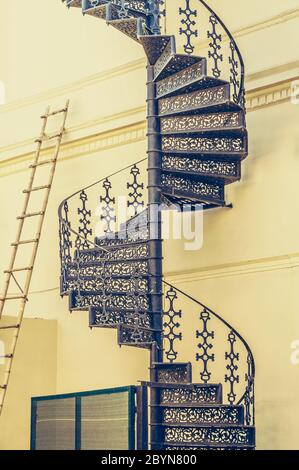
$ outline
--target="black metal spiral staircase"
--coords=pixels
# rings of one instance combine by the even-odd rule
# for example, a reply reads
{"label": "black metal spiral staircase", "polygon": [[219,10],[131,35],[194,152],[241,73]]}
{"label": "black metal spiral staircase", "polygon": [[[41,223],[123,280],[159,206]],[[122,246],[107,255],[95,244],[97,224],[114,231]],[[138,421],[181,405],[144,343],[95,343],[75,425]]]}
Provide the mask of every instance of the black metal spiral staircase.
{"label": "black metal spiral staircase", "polygon": [[[66,0],[67,7],[81,7],[84,14],[100,18],[142,45],[148,60],[147,106],[148,136],[148,157],[79,191],[62,202],[59,209],[60,229],[61,295],[69,295],[69,310],[88,310],[90,317],[89,327],[117,328],[119,345],[150,349],[151,355],[150,380],[142,385],[146,409],[146,388],[150,389],[151,429],[151,449],[253,449],[255,445],[254,410],[254,359],[248,344],[234,328],[218,315],[199,302],[163,280],[162,257],[161,212],[154,209],[163,204],[165,211],[170,206],[181,210],[187,205],[194,208],[199,204],[205,209],[225,206],[225,186],[241,178],[241,162],[247,155],[247,134],[245,121],[244,68],[242,57],[233,38],[223,23],[204,1],[198,0],[198,9],[191,9],[190,0],[183,0],[184,7],[179,10],[179,31],[185,42],[181,47],[185,53],[176,52],[176,34],[160,35],[160,22],[167,13],[163,8],[163,0]],[[189,303],[197,316],[195,332],[196,345],[195,363],[177,361],[186,331],[194,324],[194,318],[188,319],[176,305],[181,301]],[[119,223],[112,183],[120,176],[126,180],[127,206],[130,211],[129,220]],[[207,14],[207,58],[194,55],[193,41],[198,37],[197,20],[201,19],[200,8]],[[222,76],[221,65],[225,60],[220,48],[226,41],[228,53],[227,77]],[[101,204],[101,216],[94,215],[87,205],[93,200]],[[92,238],[96,218],[104,224],[103,233]],[[147,448],[146,420],[142,418],[144,437],[138,446]],[[192,382],[192,370],[198,362],[199,383]],[[149,189],[145,195],[145,178]],[[216,31],[222,27],[222,35]]]}

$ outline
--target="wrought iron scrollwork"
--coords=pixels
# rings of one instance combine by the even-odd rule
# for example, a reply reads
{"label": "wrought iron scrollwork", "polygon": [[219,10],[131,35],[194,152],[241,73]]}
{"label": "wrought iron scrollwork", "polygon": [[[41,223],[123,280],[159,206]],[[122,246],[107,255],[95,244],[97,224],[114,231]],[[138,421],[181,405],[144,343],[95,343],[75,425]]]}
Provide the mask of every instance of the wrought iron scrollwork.
{"label": "wrought iron scrollwork", "polygon": [[215,337],[215,331],[209,331],[209,321],[211,317],[208,311],[205,308],[200,314],[200,319],[202,322],[202,331],[196,330],[196,339],[200,338],[201,340],[197,345],[201,352],[196,354],[196,361],[202,361],[203,369],[200,373],[201,380],[205,383],[209,382],[211,378],[211,373],[209,370],[209,362],[215,362],[215,353],[209,354],[213,347],[211,340]]}
{"label": "wrought iron scrollwork", "polygon": [[[174,345],[177,338],[181,340],[184,334],[184,330],[181,324],[174,319],[176,314],[180,320],[184,314],[177,306],[174,309],[174,300],[178,305],[183,298],[186,306],[186,300],[192,301],[197,312],[201,308],[199,315],[200,327],[196,329],[196,338],[200,340],[197,346],[200,350],[195,355],[195,360],[201,363],[201,369],[199,375],[202,382],[210,385],[205,390],[209,390],[213,383],[224,383],[225,395],[222,399],[231,406],[244,405],[244,411],[245,423],[249,426],[254,426],[254,391],[255,365],[253,355],[245,339],[227,322],[221,317],[206,306],[184,292],[163,280],[167,289],[165,297],[168,302],[164,314],[165,321],[164,326],[164,340],[166,340],[165,356],[168,362],[175,363],[178,354]],[[182,330],[179,338],[172,334],[175,327]],[[242,378],[240,371],[244,368],[246,372]],[[215,400],[218,395],[215,390]],[[188,329],[191,323],[188,322]]]}
{"label": "wrought iron scrollwork", "polygon": [[[196,46],[196,41],[200,33],[201,37],[207,37],[209,41],[208,46],[209,47],[207,63],[213,77],[227,81],[231,86],[231,95],[234,102],[245,108],[245,91],[244,82],[245,70],[243,58],[235,40],[229,30],[221,19],[207,3],[203,0],[192,0],[182,0],[183,5],[179,9],[178,21],[179,23],[179,34],[184,37],[183,48],[186,54],[193,54]],[[173,6],[170,1],[166,9],[166,14],[172,10]],[[224,39],[228,38],[228,48],[224,47]]]}
{"label": "wrought iron scrollwork", "polygon": [[236,337],[235,332],[231,331],[228,336],[228,340],[230,348],[229,352],[225,352],[225,358],[228,362],[228,365],[226,367],[229,373],[225,375],[225,382],[228,382],[230,389],[227,397],[230,404],[234,404],[236,399],[236,394],[234,390],[235,384],[239,382],[239,376],[237,373],[238,368],[237,361],[239,361],[239,353],[236,353],[235,349]]}
{"label": "wrought iron scrollwork", "polygon": [[223,62],[223,54],[220,53],[221,47],[222,35],[218,33],[216,28],[219,23],[216,16],[212,13],[209,20],[212,26],[212,30],[207,32],[208,37],[211,41],[209,45],[211,49],[208,53],[208,57],[214,59],[214,65],[212,69],[213,76],[218,79],[221,75],[221,71],[219,67],[219,62]]}
{"label": "wrought iron scrollwork", "polygon": [[102,219],[105,223],[104,233],[107,235],[114,232],[114,225],[116,221],[115,208],[114,209],[115,201],[115,197],[111,197],[111,193],[112,185],[110,179],[106,178],[102,185],[105,191],[105,196],[100,196],[100,204],[104,203],[102,208],[101,221]]}
{"label": "wrought iron scrollwork", "polygon": [[136,216],[144,206],[143,194],[144,186],[144,182],[139,182],[140,174],[140,170],[136,164],[131,169],[130,173],[133,178],[133,182],[127,183],[127,187],[130,191],[128,195],[128,199],[127,204],[128,207],[132,207],[133,211],[132,216]]}
{"label": "wrought iron scrollwork", "polygon": [[196,22],[195,18],[197,18],[197,10],[191,8],[191,0],[185,0],[185,8],[179,8],[179,15],[182,15],[181,22],[182,25],[179,30],[180,35],[186,35],[186,42],[184,45],[184,51],[188,54],[192,54],[195,47],[192,42],[192,39],[198,37],[198,31],[196,27]]}
{"label": "wrought iron scrollwork", "polygon": [[147,5],[148,25],[153,34],[160,34],[160,18],[165,15],[165,9],[163,9],[164,4],[164,0],[147,0]]}
{"label": "wrought iron scrollwork", "polygon": [[69,202],[65,201],[62,207],[63,209],[63,216],[64,220],[63,224],[60,220],[60,229],[59,233],[60,237],[60,255],[61,263],[64,264],[71,262],[72,256],[71,258],[71,253],[72,245],[70,227],[70,223],[68,215],[69,211],[68,203]]}
{"label": "wrought iron scrollwork", "polygon": [[166,303],[163,314],[163,337],[165,345],[165,355],[167,359],[170,363],[174,362],[178,358],[178,353],[175,349],[175,343],[182,340],[182,333],[178,331],[180,327],[180,322],[178,321],[182,315],[182,310],[176,310],[175,303],[178,297],[175,289],[171,288],[167,292],[165,296]]}
{"label": "wrought iron scrollwork", "polygon": [[241,98],[239,98],[240,81],[238,78],[239,74],[239,63],[236,57],[236,45],[234,41],[230,41],[230,46],[231,56],[229,57],[230,71],[230,82],[232,86],[233,92],[233,101],[238,104],[239,99],[243,100],[243,93]]}
{"label": "wrought iron scrollwork", "polygon": [[88,249],[89,247],[88,237],[92,234],[92,229],[90,228],[91,220],[91,210],[88,210],[87,207],[88,196],[83,189],[80,193],[81,208],[80,206],[77,211],[80,216],[79,222],[78,235],[75,244],[77,250],[84,249]]}

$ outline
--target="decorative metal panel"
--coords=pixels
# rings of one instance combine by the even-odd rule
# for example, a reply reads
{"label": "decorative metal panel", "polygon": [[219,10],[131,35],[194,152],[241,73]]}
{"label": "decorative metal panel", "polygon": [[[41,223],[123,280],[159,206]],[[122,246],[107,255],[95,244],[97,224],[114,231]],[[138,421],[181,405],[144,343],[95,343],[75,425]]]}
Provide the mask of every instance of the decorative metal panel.
{"label": "decorative metal panel", "polygon": [[239,112],[217,112],[219,113],[193,115],[162,118],[160,122],[161,124],[161,133],[164,134],[168,133],[169,134],[181,132],[184,133],[206,131],[211,130],[232,129],[240,127],[244,124],[243,114]]}
{"label": "decorative metal panel", "polygon": [[219,387],[211,385],[206,387],[182,388],[166,388],[161,390],[161,403],[172,403],[176,404],[191,403],[215,403],[219,402]]}
{"label": "decorative metal panel", "polygon": [[163,151],[207,153],[219,153],[217,152],[226,153],[238,153],[244,151],[243,138],[211,137],[184,137],[162,136],[162,149]]}
{"label": "decorative metal panel", "polygon": [[178,408],[179,407],[171,408],[164,408],[163,413],[163,423],[180,424],[198,424],[202,423],[209,424],[229,424],[238,425],[242,420],[241,408],[226,406],[220,406],[218,407],[208,407],[196,408],[192,407]]}
{"label": "decorative metal panel", "polygon": [[193,92],[159,100],[159,112],[161,116],[168,114],[181,113],[192,110],[203,108],[214,105],[221,104],[225,103],[228,99],[228,89],[226,84],[222,86],[216,87],[208,89],[198,90]]}
{"label": "decorative metal panel", "polygon": [[163,170],[176,171],[187,173],[191,173],[201,175],[211,176],[218,177],[227,177],[238,178],[240,169],[240,162],[223,161],[208,159],[201,160],[199,159],[182,156],[174,155],[162,155],[162,166]]}
{"label": "decorative metal panel", "polygon": [[176,176],[163,173],[161,180],[162,186],[165,191],[170,191],[171,195],[174,191],[183,192],[190,197],[198,196],[198,198],[213,199],[220,201],[224,200],[223,186],[185,178],[185,177]]}
{"label": "decorative metal panel", "polygon": [[201,79],[205,71],[204,62],[203,60],[196,63],[169,77],[157,82],[156,87],[157,96],[159,97],[172,92],[198,80]]}

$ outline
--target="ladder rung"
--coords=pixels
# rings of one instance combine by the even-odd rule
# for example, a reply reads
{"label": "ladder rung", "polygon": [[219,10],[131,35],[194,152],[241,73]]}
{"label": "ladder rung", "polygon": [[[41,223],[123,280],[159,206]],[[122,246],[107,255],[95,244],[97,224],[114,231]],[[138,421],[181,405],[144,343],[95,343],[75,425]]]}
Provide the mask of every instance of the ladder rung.
{"label": "ladder rung", "polygon": [[24,267],[20,268],[16,268],[9,270],[5,270],[4,273],[7,274],[13,273],[16,272],[26,271],[30,271],[34,268],[32,267]]}
{"label": "ladder rung", "polygon": [[37,163],[35,163],[30,165],[29,168],[35,168],[39,166],[45,165],[46,164],[55,163],[56,161],[56,159],[50,159],[48,160],[41,161]]}
{"label": "ladder rung", "polygon": [[1,384],[0,389],[6,389],[7,387],[7,385],[2,385]]}
{"label": "ladder rung", "polygon": [[20,328],[20,324],[15,324],[17,325],[10,325],[0,326],[0,330],[3,329],[16,329]]}
{"label": "ladder rung", "polygon": [[47,117],[53,116],[57,114],[62,113],[67,111],[67,108],[63,108],[63,109],[56,110],[48,113],[41,116],[42,120],[44,118],[49,118]]}
{"label": "ladder rung", "polygon": [[13,356],[13,354],[9,354],[5,355],[0,355],[0,358],[12,358]]}
{"label": "ladder rung", "polygon": [[19,220],[27,218],[36,216],[40,216],[44,215],[44,212],[42,211],[40,212],[36,212],[32,213],[24,214],[16,218]]}
{"label": "ladder rung", "polygon": [[40,143],[42,143],[44,141],[48,141],[56,138],[60,138],[62,136],[62,132],[59,132],[61,133],[50,135],[45,135],[41,138],[39,138],[35,139],[35,142]]}
{"label": "ladder rung", "polygon": [[1,300],[2,302],[8,300],[16,300],[28,298],[23,294],[19,294],[21,295],[15,295],[2,298],[0,298],[0,302]]}
{"label": "ladder rung", "polygon": [[22,241],[12,243],[11,246],[16,246],[25,244],[36,243],[40,240],[37,238],[38,239],[24,240],[20,240]]}
{"label": "ladder rung", "polygon": [[40,186],[34,187],[30,189],[27,189],[23,190],[23,193],[28,193],[41,190],[46,189],[50,189],[51,187],[51,185],[43,185],[45,186]]}
{"label": "ladder rung", "polygon": [[62,132],[60,132],[58,133],[53,135],[47,136],[47,139],[50,140],[61,137],[62,136]]}

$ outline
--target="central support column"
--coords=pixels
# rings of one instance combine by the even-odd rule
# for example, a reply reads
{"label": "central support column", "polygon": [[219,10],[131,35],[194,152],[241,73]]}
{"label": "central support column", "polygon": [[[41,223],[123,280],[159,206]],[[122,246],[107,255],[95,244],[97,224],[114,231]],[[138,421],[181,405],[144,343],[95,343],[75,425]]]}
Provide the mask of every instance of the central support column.
{"label": "central support column", "polygon": [[158,115],[158,104],[156,98],[154,78],[154,66],[147,65],[147,117],[148,131],[147,135],[148,139],[148,214],[149,240],[149,270],[151,275],[149,282],[152,302],[153,320],[152,324],[153,328],[160,330],[155,336],[157,347],[157,359],[159,362],[163,360],[162,319],[163,308],[162,299],[162,225],[161,202],[161,155],[160,151],[161,147],[160,126]]}
{"label": "central support column", "polygon": [[[149,285],[151,300],[151,307],[153,312],[152,327],[158,330],[155,334],[155,338],[156,342],[153,346],[151,353],[150,368],[150,378],[151,382],[155,382],[156,378],[155,370],[153,368],[153,362],[163,362],[163,344],[162,327],[163,323],[162,280],[162,225],[161,202],[161,148],[160,125],[158,114],[158,103],[156,99],[156,93],[154,79],[154,67],[148,64],[147,71],[147,121],[148,131],[147,135],[148,139],[148,217],[149,239],[149,270],[150,272]],[[159,389],[151,387],[150,391],[151,419],[151,424],[158,422],[159,416],[159,407],[155,406],[160,403],[159,394]],[[154,444],[160,442],[159,430],[157,426],[151,426],[151,449],[158,449],[160,445]]]}

